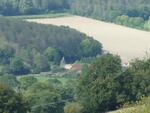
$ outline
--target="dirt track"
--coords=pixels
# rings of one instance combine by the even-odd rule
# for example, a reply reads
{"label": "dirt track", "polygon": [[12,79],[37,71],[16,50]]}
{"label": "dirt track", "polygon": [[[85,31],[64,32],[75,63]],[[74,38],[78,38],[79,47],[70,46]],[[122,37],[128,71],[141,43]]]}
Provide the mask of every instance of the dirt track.
{"label": "dirt track", "polygon": [[52,18],[48,19],[34,19],[28,20],[28,21],[40,23],[45,24],[51,24],[60,26],[61,25],[70,26],[68,27],[74,28],[84,33],[95,38],[96,40],[100,41],[103,45],[104,50],[107,50],[114,54],[116,54],[120,55],[123,61],[123,62],[127,62],[135,58],[144,58],[142,57],[146,56],[146,52],[149,53],[150,53],[150,32],[147,32],[134,29],[125,27],[122,26],[109,23],[103,22],[96,20],[78,16],[71,16],[69,17]]}

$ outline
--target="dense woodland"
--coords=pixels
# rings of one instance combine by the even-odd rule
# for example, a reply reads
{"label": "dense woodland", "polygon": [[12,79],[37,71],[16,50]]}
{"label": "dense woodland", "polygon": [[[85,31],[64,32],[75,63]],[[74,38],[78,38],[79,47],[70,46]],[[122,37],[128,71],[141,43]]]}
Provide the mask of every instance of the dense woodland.
{"label": "dense woodland", "polygon": [[92,57],[97,56],[97,55],[102,53],[102,47],[100,43],[92,38],[85,35],[73,29],[69,29],[68,27],[58,27],[50,25],[41,25],[17,20],[13,20],[1,18],[0,21],[0,56],[1,72],[5,72],[15,74],[40,73],[38,72],[50,71],[52,65],[59,65],[62,58],[65,58],[66,63],[71,63],[82,58],[87,57]]}
{"label": "dense woodland", "polygon": [[72,10],[76,13],[82,15],[96,16],[104,20],[113,20],[118,16],[124,15],[128,15],[130,17],[140,17],[146,20],[149,18],[150,14],[150,6],[149,8],[150,1],[148,0],[136,0],[136,2],[133,0],[75,0],[72,5]]}
{"label": "dense woodland", "polygon": [[[68,27],[63,27],[65,26],[58,27],[51,25],[45,25],[27,22],[22,20],[10,19],[1,16],[0,21],[0,113],[103,113],[120,108],[127,104],[136,103],[146,97],[143,108],[143,103],[137,106],[139,108],[130,113],[149,113],[150,109],[150,105],[149,101],[150,95],[150,58],[148,57],[142,60],[136,59],[131,62],[129,67],[123,67],[119,56],[110,54],[103,55],[102,47],[101,43],[86,35]],[[6,16],[19,15],[40,14],[60,12],[67,12],[79,15],[86,16],[102,20],[116,23],[140,29],[150,30],[150,18],[149,20],[150,12],[150,0],[72,0],[0,0],[0,14]],[[59,65],[63,58],[67,63],[71,63],[75,62],[84,64],[78,76],[74,76],[74,72],[61,69]],[[40,80],[41,74],[35,77],[35,73],[46,72],[50,72],[55,70],[59,74],[66,72],[64,76],[69,80],[63,82],[60,80],[60,76],[53,78],[49,75],[43,76],[45,80]],[[34,74],[32,75],[21,76],[25,74]],[[141,105],[143,109],[139,109]]]}
{"label": "dense woodland", "polygon": [[58,12],[62,11],[61,12],[69,7],[68,4],[67,0],[1,0],[0,3],[0,14],[5,15],[19,15],[28,14],[32,14],[47,13],[51,11],[57,12],[60,11]]}
{"label": "dense woodland", "polygon": [[[70,113],[103,113],[107,111],[114,110],[123,106],[123,104],[136,102],[136,103],[144,97],[150,96],[150,83],[149,85],[150,77],[149,75],[150,71],[150,59],[138,60],[133,61],[130,67],[126,68],[122,67],[121,63],[121,59],[117,56],[109,54],[107,55],[103,55],[95,59],[93,63],[89,66],[85,66],[82,70],[81,74],[78,78],[70,80],[64,84],[57,79],[48,79],[44,82],[39,82],[36,76],[27,76],[16,78],[15,76],[4,74],[0,76],[0,112],[3,113],[7,112],[10,113]],[[145,103],[146,107],[144,107],[139,111],[133,113],[149,113],[149,105],[146,100]]]}
{"label": "dense woodland", "polygon": [[150,31],[150,22],[149,18],[150,14],[150,6],[149,8],[150,1],[148,0],[136,0],[136,2],[133,0],[1,0],[0,3],[0,14],[3,15],[14,15],[41,14],[50,13],[55,12],[53,13],[60,12],[67,12],[75,14],[94,18],[106,21],[112,22],[123,25],[139,29]]}

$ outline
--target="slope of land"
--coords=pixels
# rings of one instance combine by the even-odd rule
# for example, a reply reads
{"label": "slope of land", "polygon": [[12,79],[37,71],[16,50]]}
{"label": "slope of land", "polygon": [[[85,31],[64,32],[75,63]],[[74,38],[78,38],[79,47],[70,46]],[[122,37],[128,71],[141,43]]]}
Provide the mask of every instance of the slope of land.
{"label": "slope of land", "polygon": [[147,32],[134,29],[121,26],[96,20],[78,16],[72,16],[68,17],[53,18],[47,19],[28,19],[28,21],[33,22],[41,23],[42,24],[51,24],[60,26],[62,25],[71,27],[85,33],[90,36],[94,37],[95,39],[99,41],[103,44],[104,50],[106,50],[114,54],[116,54],[120,55],[123,61],[123,62],[127,62],[135,58],[143,58],[146,54],[150,52],[150,32]]}
{"label": "slope of land", "polygon": [[[45,25],[34,23],[30,23],[25,21],[14,19],[0,18],[0,73],[9,73],[17,75],[22,75],[32,73],[37,73],[50,71],[52,69],[53,65],[59,65],[63,57],[67,63],[71,63],[77,60],[79,60],[83,57],[94,57],[101,53],[101,44],[97,41],[90,37],[73,29],[69,29],[68,27],[60,27],[52,25]],[[86,41],[88,41],[88,44],[85,44]]]}
{"label": "slope of land", "polygon": [[107,113],[135,113],[133,112],[137,110],[135,109],[141,108],[141,106],[137,106],[137,107],[126,108],[114,111],[110,112]]}

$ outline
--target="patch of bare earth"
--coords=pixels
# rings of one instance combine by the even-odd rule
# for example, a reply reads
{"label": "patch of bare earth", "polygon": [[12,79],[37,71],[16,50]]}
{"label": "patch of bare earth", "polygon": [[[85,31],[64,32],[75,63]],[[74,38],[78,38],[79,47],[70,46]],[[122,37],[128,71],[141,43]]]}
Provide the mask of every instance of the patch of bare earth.
{"label": "patch of bare earth", "polygon": [[75,29],[80,31],[81,32],[85,33],[90,36],[95,37],[93,38],[101,42],[103,45],[104,50],[107,50],[112,53],[120,55],[123,61],[123,62],[127,62],[135,58],[142,58],[147,55],[145,54],[150,52],[150,32],[142,31],[122,26],[104,22],[88,18],[77,16],[72,16],[68,17],[53,18],[45,19],[28,19],[28,21],[33,22],[35,22],[43,24],[51,24],[59,26],[64,25],[64,26],[68,26]]}

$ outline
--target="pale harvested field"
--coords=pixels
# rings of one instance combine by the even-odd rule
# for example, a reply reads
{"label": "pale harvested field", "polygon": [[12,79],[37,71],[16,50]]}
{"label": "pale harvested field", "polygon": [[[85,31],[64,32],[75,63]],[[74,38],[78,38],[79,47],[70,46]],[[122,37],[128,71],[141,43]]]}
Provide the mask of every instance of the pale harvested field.
{"label": "pale harvested field", "polygon": [[51,24],[59,26],[61,25],[68,26],[75,29],[80,31],[81,32],[85,33],[90,36],[95,37],[93,38],[101,42],[103,45],[104,50],[107,50],[112,53],[120,55],[123,61],[123,62],[127,62],[135,58],[142,58],[147,55],[146,54],[146,53],[150,53],[150,32],[147,32],[138,30],[117,25],[96,20],[78,16],[72,16],[68,17],[53,18],[45,19],[32,19],[28,20],[28,21],[40,23],[45,24]]}

